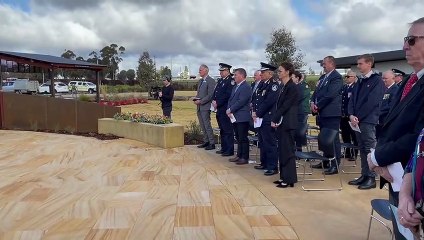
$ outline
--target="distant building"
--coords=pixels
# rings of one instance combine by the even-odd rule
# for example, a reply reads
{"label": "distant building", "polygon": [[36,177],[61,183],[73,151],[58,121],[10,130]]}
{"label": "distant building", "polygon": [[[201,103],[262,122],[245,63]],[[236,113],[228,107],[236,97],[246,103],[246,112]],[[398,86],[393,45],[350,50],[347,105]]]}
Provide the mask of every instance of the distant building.
{"label": "distant building", "polygon": [[[375,69],[381,72],[395,68],[400,70],[408,74],[409,73],[413,72],[413,70],[407,63],[405,56],[405,52],[402,50],[394,50],[396,51],[379,52],[375,53],[371,53],[375,60],[374,70]],[[345,57],[335,58],[336,62],[336,69],[351,69],[355,71],[359,71],[356,66],[357,58],[361,55],[355,55],[353,56],[349,56]],[[316,61],[321,64],[322,60]]]}

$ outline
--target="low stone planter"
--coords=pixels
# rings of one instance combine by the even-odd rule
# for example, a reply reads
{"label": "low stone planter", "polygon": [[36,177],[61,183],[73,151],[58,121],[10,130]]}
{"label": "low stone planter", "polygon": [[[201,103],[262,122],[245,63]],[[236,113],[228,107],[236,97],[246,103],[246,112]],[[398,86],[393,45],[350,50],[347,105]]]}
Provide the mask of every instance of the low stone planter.
{"label": "low stone planter", "polygon": [[140,123],[123,120],[117,120],[110,118],[104,118],[98,120],[98,132],[104,134],[112,134],[117,136],[140,141],[146,143],[160,147],[165,148],[171,148],[184,146],[184,126],[177,124],[173,123],[169,124],[160,124]]}

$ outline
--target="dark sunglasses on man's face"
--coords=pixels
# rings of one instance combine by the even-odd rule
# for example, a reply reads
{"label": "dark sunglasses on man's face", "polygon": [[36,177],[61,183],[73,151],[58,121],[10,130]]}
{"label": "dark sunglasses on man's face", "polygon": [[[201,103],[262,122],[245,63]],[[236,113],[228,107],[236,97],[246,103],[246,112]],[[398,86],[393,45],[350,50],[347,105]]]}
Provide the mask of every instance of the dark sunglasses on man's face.
{"label": "dark sunglasses on man's face", "polygon": [[404,42],[407,42],[409,46],[414,46],[416,42],[416,39],[423,38],[424,38],[424,36],[406,36],[408,37],[404,37]]}

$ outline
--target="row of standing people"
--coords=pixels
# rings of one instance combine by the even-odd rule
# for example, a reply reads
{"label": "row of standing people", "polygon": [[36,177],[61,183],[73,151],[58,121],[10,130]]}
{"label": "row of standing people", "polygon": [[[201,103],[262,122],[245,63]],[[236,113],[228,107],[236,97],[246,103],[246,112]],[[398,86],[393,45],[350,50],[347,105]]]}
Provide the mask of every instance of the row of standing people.
{"label": "row of standing people", "polygon": [[298,119],[306,123],[306,118],[302,109],[302,116],[298,117],[298,108],[300,96],[298,87],[292,78],[301,79],[301,74],[294,75],[295,71],[292,63],[282,63],[278,68],[278,80],[274,79],[274,73],[277,67],[261,62],[261,69],[255,73],[255,82],[249,86],[245,79],[246,75],[244,69],[235,69],[234,80],[230,73],[231,65],[220,63],[220,73],[221,77],[216,83],[208,74],[208,69],[206,65],[200,65],[199,72],[201,78],[199,82],[197,95],[193,102],[197,105],[197,113],[204,136],[204,143],[197,147],[209,150],[215,149],[214,137],[210,121],[210,111],[216,111],[216,117],[220,131],[221,149],[216,153],[225,156],[234,156],[234,135],[238,144],[237,153],[235,157],[229,159],[230,162],[234,162],[239,165],[247,164],[249,160],[249,148],[248,131],[256,125],[259,139],[261,163],[254,168],[265,170],[264,175],[271,176],[280,173],[280,179],[276,181],[277,187],[283,188],[294,185],[297,181],[295,161],[295,139]]}

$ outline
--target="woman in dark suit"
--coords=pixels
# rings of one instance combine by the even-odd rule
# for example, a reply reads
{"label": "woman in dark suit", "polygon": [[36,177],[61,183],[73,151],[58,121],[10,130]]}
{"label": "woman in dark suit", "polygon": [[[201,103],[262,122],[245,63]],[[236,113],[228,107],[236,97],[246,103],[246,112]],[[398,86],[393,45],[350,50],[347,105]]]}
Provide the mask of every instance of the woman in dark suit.
{"label": "woman in dark suit", "polygon": [[277,129],[277,133],[279,156],[279,161],[280,179],[274,182],[280,188],[293,187],[297,180],[295,157],[295,134],[297,126],[297,118],[298,106],[299,92],[295,83],[291,80],[290,76],[295,72],[293,64],[284,61],[278,68],[278,75],[282,85],[280,89],[280,93],[273,112],[271,126]]}

